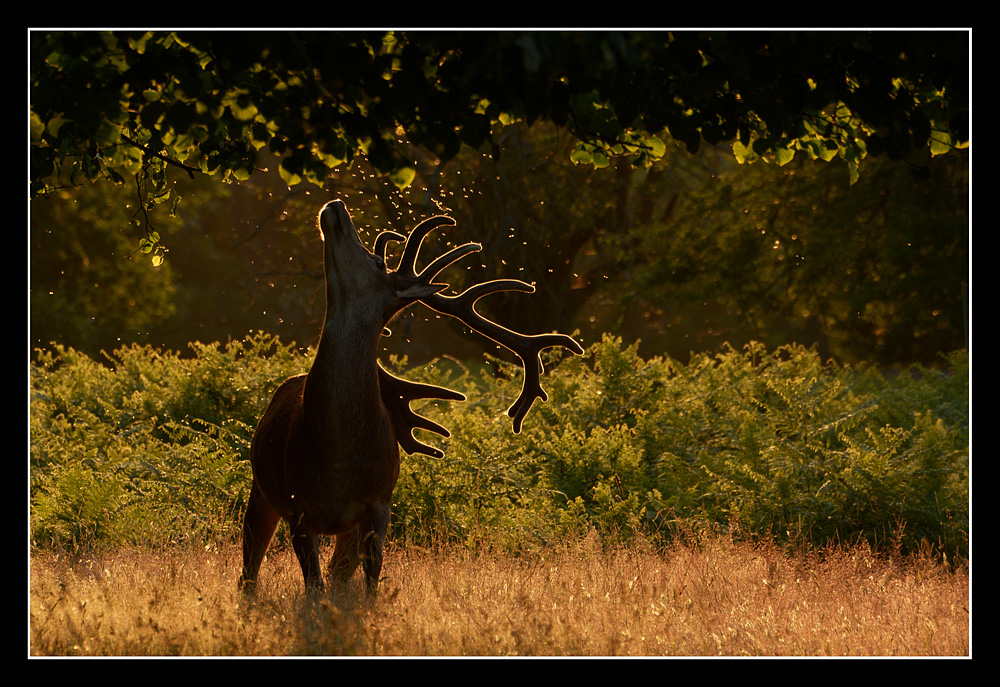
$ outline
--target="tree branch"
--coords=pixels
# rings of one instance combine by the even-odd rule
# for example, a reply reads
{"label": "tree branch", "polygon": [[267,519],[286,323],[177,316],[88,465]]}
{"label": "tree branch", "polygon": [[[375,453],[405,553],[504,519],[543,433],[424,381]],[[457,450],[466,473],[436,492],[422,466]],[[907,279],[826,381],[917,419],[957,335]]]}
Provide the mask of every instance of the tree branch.
{"label": "tree branch", "polygon": [[147,154],[157,158],[165,163],[179,168],[187,172],[190,178],[194,179],[194,173],[200,171],[199,169],[186,165],[170,158],[159,152],[155,151],[147,146],[131,139],[125,133],[120,136],[127,142]]}

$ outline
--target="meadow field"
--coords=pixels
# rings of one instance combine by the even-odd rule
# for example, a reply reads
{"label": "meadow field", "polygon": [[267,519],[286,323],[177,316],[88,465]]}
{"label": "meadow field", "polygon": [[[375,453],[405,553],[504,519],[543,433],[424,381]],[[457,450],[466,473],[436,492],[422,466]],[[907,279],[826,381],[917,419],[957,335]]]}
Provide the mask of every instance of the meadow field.
{"label": "meadow field", "polygon": [[240,556],[236,546],[127,549],[77,556],[38,552],[31,559],[30,616],[30,656],[464,656],[512,657],[843,656],[917,656],[962,657],[970,655],[970,580],[967,566],[950,567],[923,556],[879,555],[863,544],[792,555],[771,543],[737,543],[723,535],[664,547],[641,544],[607,549],[592,535],[543,553],[515,556],[497,551],[475,552],[456,547],[390,546],[379,597],[368,599],[357,574],[349,587],[307,594],[290,547],[276,548],[265,564],[261,587],[255,600],[245,601],[235,588]]}

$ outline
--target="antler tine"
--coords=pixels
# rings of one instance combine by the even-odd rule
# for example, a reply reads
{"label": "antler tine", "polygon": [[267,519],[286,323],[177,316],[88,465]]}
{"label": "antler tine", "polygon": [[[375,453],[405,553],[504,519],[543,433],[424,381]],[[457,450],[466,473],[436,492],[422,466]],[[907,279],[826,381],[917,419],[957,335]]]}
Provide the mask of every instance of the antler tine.
{"label": "antler tine", "polygon": [[386,403],[395,427],[398,444],[409,454],[421,453],[437,458],[443,457],[443,452],[419,441],[412,436],[413,428],[421,428],[449,438],[450,433],[447,429],[435,422],[414,412],[409,406],[410,401],[421,399],[434,399],[464,401],[466,397],[461,393],[442,387],[410,381],[392,375],[379,366],[378,368],[380,387],[384,396],[400,402]]}
{"label": "antler tine", "polygon": [[424,220],[414,228],[406,239],[404,249],[397,268],[397,272],[413,277],[419,276],[416,270],[416,261],[421,243],[428,233],[439,226],[448,225],[454,225],[455,221],[451,218],[446,216],[436,216]]}
{"label": "antler tine", "polygon": [[524,371],[524,378],[519,396],[507,411],[508,416],[513,418],[513,433],[520,433],[523,420],[536,398],[547,400],[547,395],[541,386],[540,377],[543,368],[540,356],[541,351],[554,346],[566,347],[578,354],[585,352],[579,343],[567,335],[556,333],[529,335],[518,333],[483,317],[474,308],[476,301],[488,294],[503,291],[535,292],[533,286],[519,280],[505,279],[476,284],[457,296],[431,295],[420,300],[440,313],[456,317],[469,327],[512,351],[521,359]]}
{"label": "antler tine", "polygon": [[475,243],[467,243],[454,248],[432,261],[420,274],[422,276],[426,274],[426,281],[430,282],[442,271],[450,265],[466,255],[482,250],[481,244]]}
{"label": "antler tine", "polygon": [[385,260],[385,256],[387,244],[390,241],[405,241],[406,237],[398,232],[388,230],[381,232],[377,235],[373,251],[373,254]]}

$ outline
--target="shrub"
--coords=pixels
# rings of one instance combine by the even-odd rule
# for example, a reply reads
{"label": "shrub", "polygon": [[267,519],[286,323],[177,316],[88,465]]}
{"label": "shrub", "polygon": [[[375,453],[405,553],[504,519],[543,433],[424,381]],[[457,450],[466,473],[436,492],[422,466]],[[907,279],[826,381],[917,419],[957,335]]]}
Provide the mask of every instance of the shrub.
{"label": "shrub", "polygon": [[[486,543],[515,551],[594,529],[606,537],[668,537],[681,528],[733,529],[739,534],[810,543],[864,539],[874,546],[935,547],[951,556],[968,553],[968,366],[965,352],[949,355],[940,369],[914,368],[896,376],[822,361],[815,351],[791,345],[768,352],[759,343],[714,354],[694,354],[686,365],[666,358],[644,359],[615,337],[607,337],[582,356],[560,359],[544,380],[550,401],[535,404],[519,436],[503,412],[519,392],[520,370],[498,363],[500,374],[474,373],[443,362],[407,369],[405,358],[388,361],[393,371],[417,380],[448,386],[467,394],[467,402],[428,402],[419,410],[451,430],[450,439],[430,438],[445,447],[444,459],[403,454],[391,534],[399,541],[429,544],[444,538],[475,546]],[[66,347],[39,354],[31,366],[31,522],[33,543],[130,543],[210,536],[237,537],[251,478],[248,453],[253,428],[279,382],[308,368],[312,356],[262,334],[224,346],[192,344],[189,357],[138,346],[119,348],[101,364]]]}
{"label": "shrub", "polygon": [[250,487],[249,443],[253,428],[278,381],[302,369],[305,359],[269,336],[260,335],[224,346],[192,344],[193,358],[138,346],[122,347],[101,364],[69,348],[40,353],[31,366],[30,430],[31,518],[32,541],[36,544],[52,542],[89,543],[99,539],[121,544],[200,536],[220,528],[231,530],[239,521]]}

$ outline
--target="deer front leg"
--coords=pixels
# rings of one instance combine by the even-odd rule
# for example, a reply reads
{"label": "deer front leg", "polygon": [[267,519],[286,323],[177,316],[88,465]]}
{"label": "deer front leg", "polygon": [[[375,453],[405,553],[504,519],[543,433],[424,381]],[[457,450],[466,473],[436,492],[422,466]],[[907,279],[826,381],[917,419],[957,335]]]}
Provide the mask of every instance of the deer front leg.
{"label": "deer front leg", "polygon": [[297,525],[292,525],[291,530],[292,546],[303,573],[306,588],[322,592],[324,586],[319,555],[319,539],[316,534],[304,531]]}
{"label": "deer front leg", "polygon": [[252,485],[244,520],[242,537],[243,553],[243,568],[239,582],[239,590],[251,595],[255,592],[258,573],[266,551],[277,527],[280,517],[266,501],[255,479]]}

